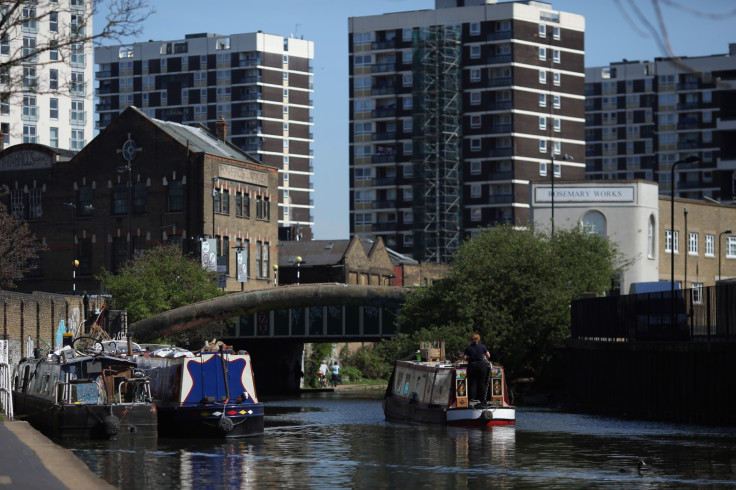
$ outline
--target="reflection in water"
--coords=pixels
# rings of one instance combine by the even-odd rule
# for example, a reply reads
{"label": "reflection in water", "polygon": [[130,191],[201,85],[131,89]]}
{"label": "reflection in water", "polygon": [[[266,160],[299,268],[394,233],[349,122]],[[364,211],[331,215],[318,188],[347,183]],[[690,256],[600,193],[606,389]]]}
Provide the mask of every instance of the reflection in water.
{"label": "reflection in water", "polygon": [[517,426],[488,429],[420,426],[385,422],[378,395],[360,396],[342,393],[305,395],[300,398],[266,400],[266,433],[260,437],[234,440],[195,440],[177,439],[65,442],[96,473],[120,489],[159,488],[251,488],[268,486],[286,488],[388,488],[400,487],[469,488],[514,488],[534,486],[548,488],[627,488],[712,487],[731,486],[736,480],[736,430],[638,422],[541,410],[521,409],[517,412]]}

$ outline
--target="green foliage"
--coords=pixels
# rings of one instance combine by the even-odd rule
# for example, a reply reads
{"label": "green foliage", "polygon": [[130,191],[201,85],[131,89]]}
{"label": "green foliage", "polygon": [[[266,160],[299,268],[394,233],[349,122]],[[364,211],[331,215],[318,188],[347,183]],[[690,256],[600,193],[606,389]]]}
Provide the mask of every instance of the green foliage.
{"label": "green foliage", "polygon": [[[170,246],[161,246],[143,252],[117,274],[104,270],[96,278],[102,281],[104,287],[113,297],[116,307],[127,310],[129,324],[172,309],[225,294],[216,284],[214,272],[206,271],[196,259],[184,256],[178,248]],[[162,340],[166,343],[175,343],[198,349],[204,339],[222,336],[228,327],[228,322],[215,322],[209,325],[188,331]]]}
{"label": "green foliage", "polygon": [[348,380],[351,382],[359,381],[363,379],[363,374],[360,369],[352,366],[344,366],[340,372],[340,376],[343,381],[344,382]]}
{"label": "green foliage", "polygon": [[391,373],[392,363],[387,362],[385,357],[375,348],[365,347],[361,347],[353,353],[349,355],[344,360],[344,369],[356,370],[363,374],[359,377],[355,378],[350,374],[350,380],[364,378],[375,379],[388,379]]}
{"label": "green foliage", "polygon": [[570,314],[569,307],[572,300],[587,292],[603,293],[610,288],[611,280],[619,269],[625,266],[615,246],[606,239],[579,229],[556,231],[554,236],[505,226],[487,230],[464,243],[455,257],[450,276],[430,287],[419,289],[409,297],[402,309],[400,319],[405,336],[396,336],[394,350],[407,354],[417,350],[420,340],[445,340],[447,357],[464,350],[472,332],[479,332],[482,341],[491,351],[493,361],[504,365],[510,378],[536,376],[548,365],[554,347],[560,344],[569,333]]}

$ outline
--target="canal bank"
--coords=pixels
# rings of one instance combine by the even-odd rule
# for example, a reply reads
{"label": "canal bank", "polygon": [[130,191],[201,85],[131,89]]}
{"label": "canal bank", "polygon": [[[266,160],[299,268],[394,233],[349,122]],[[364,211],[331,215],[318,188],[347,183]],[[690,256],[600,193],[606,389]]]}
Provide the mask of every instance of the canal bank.
{"label": "canal bank", "polygon": [[56,444],[24,421],[1,421],[0,426],[0,485],[15,489],[30,489],[59,490],[70,489],[81,490],[114,489],[114,487],[93,473],[86,464],[76,457],[72,451]]}

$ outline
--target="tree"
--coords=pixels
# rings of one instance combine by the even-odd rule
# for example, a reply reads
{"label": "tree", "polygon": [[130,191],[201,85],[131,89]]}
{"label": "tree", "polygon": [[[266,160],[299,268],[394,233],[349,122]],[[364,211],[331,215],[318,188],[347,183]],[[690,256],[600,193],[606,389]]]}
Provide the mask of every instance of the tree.
{"label": "tree", "polygon": [[[153,12],[146,0],[108,0],[104,7],[104,23],[95,27],[94,31],[89,27],[100,8],[101,0],[58,2],[47,0],[11,0],[2,2],[0,9],[0,51],[2,55],[0,66],[0,97],[7,99],[10,95],[28,91],[39,93],[50,91],[48,84],[39,84],[33,74],[39,66],[67,61],[78,55],[84,55],[84,47],[92,43],[97,44],[105,40],[120,41],[125,38],[141,35],[143,23]],[[39,25],[56,26],[55,31],[43,29],[43,35],[37,33]]]}
{"label": "tree", "polygon": [[[175,246],[159,246],[137,255],[131,263],[116,274],[106,270],[97,276],[105,288],[113,297],[116,308],[127,309],[129,324],[172,309],[225,294],[216,284],[216,274],[203,268],[198,260],[186,256]],[[193,345],[213,336],[220,336],[225,328],[225,322],[216,322],[203,328],[195,329],[171,337],[167,340],[173,343],[188,343]]]}
{"label": "tree", "polygon": [[404,333],[426,328],[426,335],[444,330],[445,337],[426,338],[426,340],[445,340],[449,353],[469,343],[470,332],[478,332],[492,354],[492,359],[506,368],[509,379],[539,376],[549,364],[555,347],[560,345],[569,333],[571,301],[590,291],[599,295],[610,289],[611,281],[618,271],[626,266],[615,245],[603,237],[578,229],[556,231],[555,236],[507,227],[499,227],[482,232],[462,245],[454,259],[450,276],[432,286],[420,289],[409,297],[402,309],[400,320]]}
{"label": "tree", "polygon": [[45,249],[45,245],[33,236],[27,222],[10,214],[4,204],[0,203],[0,251],[0,289],[11,289],[17,287],[15,281],[36,267],[35,260],[39,257],[39,252]]}

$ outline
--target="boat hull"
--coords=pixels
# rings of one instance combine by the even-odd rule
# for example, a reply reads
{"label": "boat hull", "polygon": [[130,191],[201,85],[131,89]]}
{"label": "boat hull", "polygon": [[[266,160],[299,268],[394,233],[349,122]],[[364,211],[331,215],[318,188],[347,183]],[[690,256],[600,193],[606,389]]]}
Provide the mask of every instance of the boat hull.
{"label": "boat hull", "polygon": [[166,437],[228,438],[250,437],[264,435],[264,412],[262,404],[240,404],[186,406],[178,405],[158,405],[159,417],[159,436]]}
{"label": "boat hull", "polygon": [[54,404],[39,398],[18,393],[13,393],[15,418],[26,420],[37,429],[50,437],[58,439],[103,439],[127,437],[157,437],[157,411],[154,404],[97,404],[93,405],[81,404]]}
{"label": "boat hull", "polygon": [[438,406],[407,402],[397,397],[387,396],[383,403],[384,413],[387,420],[391,421],[412,423],[478,427],[515,425],[515,409],[511,407],[495,407],[491,406],[480,408],[462,408],[448,409]]}

